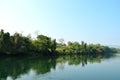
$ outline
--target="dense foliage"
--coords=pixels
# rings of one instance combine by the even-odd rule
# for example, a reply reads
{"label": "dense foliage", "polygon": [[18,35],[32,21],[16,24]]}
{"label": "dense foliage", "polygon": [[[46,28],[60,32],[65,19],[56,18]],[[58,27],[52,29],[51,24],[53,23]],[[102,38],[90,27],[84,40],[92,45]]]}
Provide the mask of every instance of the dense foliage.
{"label": "dense foliage", "polygon": [[110,48],[106,46],[103,46],[99,44],[88,44],[83,41],[82,40],[81,44],[77,42],[69,42],[66,44],[65,44],[63,39],[60,40],[58,44],[56,41],[56,39],[51,39],[50,37],[43,35],[38,35],[36,39],[32,39],[29,37],[23,36],[22,34],[18,33],[14,33],[14,35],[10,35],[10,33],[8,32],[4,32],[4,30],[1,30],[0,33],[0,54],[3,55],[19,55],[23,54],[30,55],[49,55],[47,56],[54,55],[71,55],[75,54],[80,55],[89,55],[87,54],[92,55],[108,53],[112,53],[118,51],[114,48]]}

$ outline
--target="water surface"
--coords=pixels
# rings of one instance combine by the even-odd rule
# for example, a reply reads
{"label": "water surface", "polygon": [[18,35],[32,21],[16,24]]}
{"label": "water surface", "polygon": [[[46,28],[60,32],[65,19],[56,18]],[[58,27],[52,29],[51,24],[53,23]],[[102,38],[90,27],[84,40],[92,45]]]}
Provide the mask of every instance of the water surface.
{"label": "water surface", "polygon": [[24,58],[18,57],[0,58],[0,80],[120,80],[120,73],[120,54],[116,54],[115,56],[109,57],[95,56],[97,57],[89,56],[63,56],[55,58],[41,57],[22,57]]}

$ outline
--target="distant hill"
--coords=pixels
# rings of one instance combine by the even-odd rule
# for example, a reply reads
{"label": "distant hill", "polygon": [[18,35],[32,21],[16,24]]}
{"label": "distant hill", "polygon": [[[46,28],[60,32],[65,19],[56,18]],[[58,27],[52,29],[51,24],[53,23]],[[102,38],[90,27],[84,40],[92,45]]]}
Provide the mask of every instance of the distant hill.
{"label": "distant hill", "polygon": [[120,48],[120,45],[105,45],[107,46],[115,48]]}

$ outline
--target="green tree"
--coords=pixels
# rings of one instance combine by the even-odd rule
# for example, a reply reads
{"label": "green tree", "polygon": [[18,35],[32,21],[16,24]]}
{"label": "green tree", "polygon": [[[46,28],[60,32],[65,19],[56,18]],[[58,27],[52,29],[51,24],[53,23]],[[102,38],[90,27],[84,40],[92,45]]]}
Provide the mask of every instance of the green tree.
{"label": "green tree", "polygon": [[35,48],[35,51],[43,55],[52,55],[52,53],[56,52],[56,40],[53,40],[49,37],[42,35],[38,35],[37,38],[37,40],[33,41],[33,44]]}
{"label": "green tree", "polygon": [[5,34],[3,30],[1,30],[0,35],[0,49],[1,53],[3,53],[10,54],[12,50],[12,46],[13,46],[10,35],[8,32],[6,33]]}
{"label": "green tree", "polygon": [[23,53],[27,53],[31,51],[31,45],[32,47],[31,40],[27,37],[20,35],[22,34],[16,33],[12,36],[11,37],[12,41],[14,44],[14,49],[13,50],[14,54]]}

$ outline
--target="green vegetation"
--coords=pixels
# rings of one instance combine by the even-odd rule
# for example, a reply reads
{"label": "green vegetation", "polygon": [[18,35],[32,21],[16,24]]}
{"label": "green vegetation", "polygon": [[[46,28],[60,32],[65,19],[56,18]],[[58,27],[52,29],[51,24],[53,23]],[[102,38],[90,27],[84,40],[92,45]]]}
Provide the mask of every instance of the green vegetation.
{"label": "green vegetation", "polygon": [[25,36],[23,36],[23,35],[19,33],[15,33],[14,35],[10,35],[10,33],[8,32],[4,32],[4,30],[1,30],[0,33],[0,55],[23,55],[21,54],[28,55],[43,55],[47,56],[60,55],[75,55],[73,54],[78,55],[96,55],[108,53],[113,53],[117,52],[117,49],[113,48],[110,48],[106,46],[103,46],[99,44],[88,44],[83,41],[82,40],[81,44],[77,42],[69,42],[66,44],[65,44],[63,39],[60,40],[58,44],[56,41],[56,39],[51,39],[50,37],[43,35],[38,35],[36,39],[33,39],[29,37]]}

